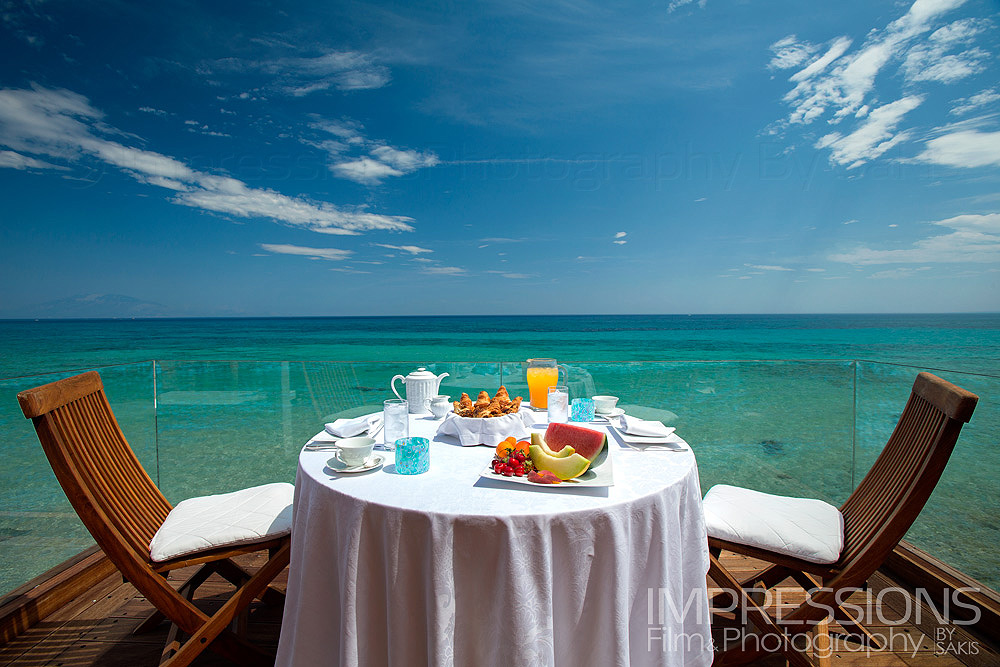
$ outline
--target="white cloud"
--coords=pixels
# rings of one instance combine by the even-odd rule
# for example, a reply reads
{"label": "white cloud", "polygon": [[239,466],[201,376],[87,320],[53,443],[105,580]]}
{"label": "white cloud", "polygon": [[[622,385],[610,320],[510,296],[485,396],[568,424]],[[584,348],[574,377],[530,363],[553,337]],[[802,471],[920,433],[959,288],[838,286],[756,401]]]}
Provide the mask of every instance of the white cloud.
{"label": "white cloud", "polygon": [[[694,3],[696,0],[671,0],[666,10],[671,13],[681,7]],[[698,8],[705,8],[707,0],[697,0]]]}
{"label": "white cloud", "polygon": [[388,68],[376,62],[372,55],[354,51],[332,51],[313,57],[288,57],[265,61],[246,61],[235,58],[225,58],[203,65],[199,70],[204,74],[216,75],[226,72],[236,72],[261,71],[275,76],[273,88],[291,96],[300,97],[316,92],[332,89],[350,91],[382,88],[390,82],[391,76]]}
{"label": "white cloud", "polygon": [[615,238],[622,238],[626,236],[628,232],[620,231],[615,234]]}
{"label": "white cloud", "polygon": [[776,271],[781,272],[794,271],[794,269],[789,268],[777,265],[761,265],[745,264],[745,266],[751,268],[756,269],[762,271]]}
{"label": "white cloud", "polygon": [[627,241],[625,240],[616,240],[612,243],[619,245],[623,245],[627,243]]}
{"label": "white cloud", "polygon": [[927,140],[923,152],[914,158],[918,161],[939,164],[948,166],[970,168],[1000,165],[1000,132],[982,132],[974,130],[960,130]]}
{"label": "white cloud", "polygon": [[995,88],[983,90],[979,93],[968,97],[955,100],[955,105],[950,112],[951,114],[960,115],[967,113],[981,107],[1000,100],[1000,92]]}
{"label": "white cloud", "polygon": [[833,254],[828,258],[832,261],[861,265],[911,263],[985,263],[1000,262],[1000,213],[986,214],[968,214],[937,221],[932,224],[953,230],[949,233],[933,236],[916,241],[910,248],[883,250],[860,246],[848,252]]}
{"label": "white cloud", "polygon": [[310,125],[312,127],[334,135],[348,142],[353,142],[364,141],[362,131],[363,127],[360,123],[349,119],[343,119],[339,121],[328,120],[316,116],[315,119]]}
{"label": "white cloud", "polygon": [[[774,56],[768,67],[773,70],[804,66],[788,79],[795,86],[782,97],[790,109],[786,121],[777,123],[776,128],[797,124],[809,124],[825,116],[831,125],[845,123],[843,130],[828,133],[816,143],[817,148],[832,148],[831,163],[854,168],[881,155],[890,148],[915,136],[907,128],[897,131],[903,115],[925,98],[915,87],[922,82],[951,83],[983,71],[990,54],[985,49],[972,45],[989,23],[980,19],[961,19],[942,26],[937,22],[966,0],[915,0],[904,15],[882,28],[870,31],[861,45],[852,52],[852,39],[844,35],[833,39],[822,53],[813,44],[798,41],[793,34],[771,45]],[[894,103],[880,104],[875,81],[891,63],[899,63],[907,95]],[[881,110],[873,123],[870,117]]]}
{"label": "white cloud", "polygon": [[499,275],[505,278],[510,279],[528,279],[536,277],[534,274],[516,273],[499,271],[495,270],[490,270],[485,273]]}
{"label": "white cloud", "polygon": [[330,169],[338,176],[366,185],[372,185],[379,184],[385,178],[391,176],[402,176],[404,172],[376,160],[366,157],[362,157],[357,159],[331,165]]}
{"label": "white cloud", "polygon": [[261,248],[271,253],[304,256],[314,259],[318,259],[334,261],[342,261],[348,258],[353,253],[349,250],[330,248],[316,248],[283,244],[259,244]]}
{"label": "white cloud", "polygon": [[0,150],[0,168],[11,168],[20,170],[33,169],[67,170],[67,168],[62,166],[51,164],[47,162],[23,155],[13,151]]}
{"label": "white cloud", "polygon": [[377,243],[372,243],[373,246],[402,251],[409,253],[413,255],[418,255],[424,253],[429,253],[433,252],[432,250],[412,245],[407,245],[403,246]]}
{"label": "white cloud", "polygon": [[403,173],[408,173],[424,167],[431,167],[439,164],[439,158],[433,153],[422,153],[412,150],[401,150],[383,145],[377,147],[371,151],[371,155]]}
{"label": "white cloud", "polygon": [[269,189],[251,188],[237,179],[196,171],[174,158],[107,139],[102,135],[123,133],[102,123],[103,114],[91,106],[85,97],[66,90],[53,90],[33,85],[32,89],[0,89],[0,144],[18,153],[40,154],[72,163],[82,163],[95,160],[113,166],[138,181],[176,191],[174,203],[239,217],[264,217],[285,224],[330,234],[356,234],[368,230],[412,231],[411,218],[376,214],[358,210],[346,210],[332,204],[288,196]]}
{"label": "white cloud", "polygon": [[903,267],[881,271],[871,274],[868,278],[877,279],[900,279],[911,278],[919,272],[930,270],[933,267],[925,266],[920,268]]}
{"label": "white cloud", "polygon": [[854,224],[860,221],[857,219],[853,219],[845,221],[841,224],[847,225],[852,224]]}
{"label": "white cloud", "polygon": [[463,268],[451,266],[427,266],[422,269],[423,273],[438,275],[463,275],[467,271]]}
{"label": "white cloud", "polygon": [[[424,168],[441,164],[438,156],[432,152],[401,149],[367,140],[362,133],[363,125],[348,119],[333,121],[317,118],[309,125],[313,128],[337,136],[339,141],[302,139],[303,143],[325,150],[335,162],[328,167],[336,176],[366,185],[379,185],[385,178],[399,176]],[[368,155],[357,155],[357,150],[368,151]]]}
{"label": "white cloud", "polygon": [[332,267],[328,270],[332,271],[353,274],[371,274],[371,271],[360,270],[352,267]]}
{"label": "white cloud", "polygon": [[787,69],[798,66],[813,56],[819,47],[807,42],[799,42],[795,35],[790,35],[772,44],[769,48],[774,55],[768,65],[768,69]]}
{"label": "white cloud", "polygon": [[815,272],[817,273],[826,271],[826,269],[820,268],[808,268],[804,271],[811,272]]}
{"label": "white cloud", "polygon": [[830,162],[840,165],[848,164],[848,169],[855,168],[880,155],[909,136],[906,131],[894,135],[897,126],[908,112],[914,109],[922,103],[923,98],[918,96],[908,96],[873,110],[864,122],[851,133],[845,136],[835,132],[824,136],[817,141],[816,148],[831,148]]}

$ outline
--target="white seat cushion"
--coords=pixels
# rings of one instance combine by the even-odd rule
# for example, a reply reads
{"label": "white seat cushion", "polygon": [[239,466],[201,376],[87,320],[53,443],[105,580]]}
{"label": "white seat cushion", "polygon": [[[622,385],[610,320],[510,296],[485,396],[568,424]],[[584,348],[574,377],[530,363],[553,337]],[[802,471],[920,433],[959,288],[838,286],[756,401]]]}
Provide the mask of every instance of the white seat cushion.
{"label": "white seat cushion", "polygon": [[172,509],[149,545],[151,560],[158,562],[222,546],[234,546],[264,541],[289,534],[291,529],[294,486],[287,483],[272,483],[231,493],[193,498],[181,502]]}
{"label": "white seat cushion", "polygon": [[837,562],[844,544],[844,519],[837,508],[820,500],[779,496],[727,485],[715,485],[707,492],[703,503],[708,535],[715,538],[791,556],[816,564],[828,564]]}

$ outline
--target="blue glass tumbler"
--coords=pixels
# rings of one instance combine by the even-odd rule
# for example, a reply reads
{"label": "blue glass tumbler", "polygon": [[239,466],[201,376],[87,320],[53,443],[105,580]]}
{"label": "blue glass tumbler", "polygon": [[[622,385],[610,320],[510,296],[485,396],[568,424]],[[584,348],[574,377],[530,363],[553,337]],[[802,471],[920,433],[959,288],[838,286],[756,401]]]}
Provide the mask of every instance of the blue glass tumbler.
{"label": "blue glass tumbler", "polygon": [[395,469],[399,474],[410,475],[420,474],[429,471],[429,439],[422,437],[408,437],[395,440]]}
{"label": "blue glass tumbler", "polygon": [[594,420],[595,416],[595,404],[593,400],[589,398],[573,398],[570,410],[570,420],[574,422],[589,422]]}

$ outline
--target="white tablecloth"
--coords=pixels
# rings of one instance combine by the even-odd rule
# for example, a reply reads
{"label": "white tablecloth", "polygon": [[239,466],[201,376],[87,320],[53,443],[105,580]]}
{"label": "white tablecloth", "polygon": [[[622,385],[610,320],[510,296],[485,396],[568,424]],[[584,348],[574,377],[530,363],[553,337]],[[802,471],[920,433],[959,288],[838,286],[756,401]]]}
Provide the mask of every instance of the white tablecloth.
{"label": "white tablecloth", "polygon": [[[488,447],[460,447],[450,437],[432,440],[430,472],[414,476],[396,475],[389,452],[384,469],[361,474],[337,474],[326,465],[333,453],[302,451],[297,472],[290,572],[276,665],[315,667],[323,665],[569,665],[710,665],[712,658],[706,582],[708,552],[696,463],[692,452],[633,451],[612,437],[610,445],[615,485],[609,488],[526,487],[478,477],[494,455]],[[439,423],[427,416],[411,415],[410,435],[433,436]],[[332,440],[324,431],[313,440]]]}

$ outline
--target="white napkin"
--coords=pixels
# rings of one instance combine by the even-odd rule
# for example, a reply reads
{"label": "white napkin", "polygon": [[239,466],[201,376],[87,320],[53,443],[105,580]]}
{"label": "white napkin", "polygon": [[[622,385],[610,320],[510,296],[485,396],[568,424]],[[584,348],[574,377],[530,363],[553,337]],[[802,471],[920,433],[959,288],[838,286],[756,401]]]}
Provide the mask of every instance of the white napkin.
{"label": "white napkin", "polygon": [[659,421],[650,421],[622,414],[621,419],[621,430],[630,435],[653,437],[667,437],[675,431],[675,427],[667,427]]}
{"label": "white napkin", "polygon": [[529,425],[534,423],[536,416],[529,410],[523,408],[517,413],[488,418],[482,418],[460,417],[453,412],[447,415],[437,430],[437,434],[447,435],[456,437],[462,446],[472,446],[484,444],[492,447],[508,436],[513,436],[520,439],[530,437]]}
{"label": "white napkin", "polygon": [[349,419],[343,418],[338,419],[331,423],[326,423],[324,428],[326,432],[334,436],[343,438],[356,436],[366,432],[375,427],[382,418],[380,413],[371,414]]}

